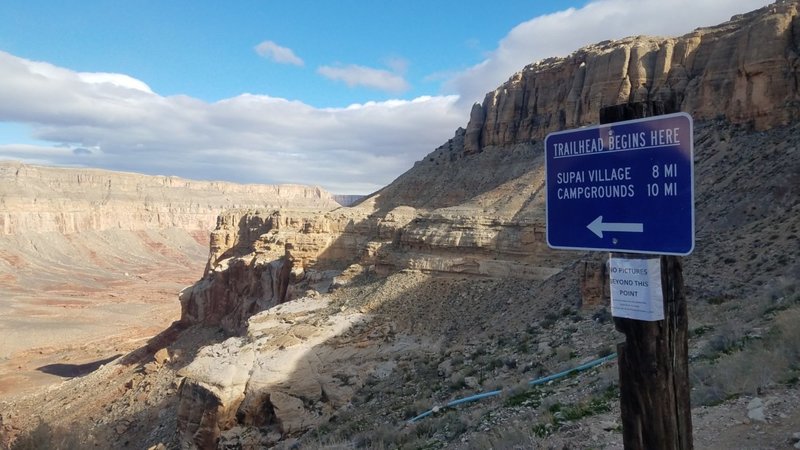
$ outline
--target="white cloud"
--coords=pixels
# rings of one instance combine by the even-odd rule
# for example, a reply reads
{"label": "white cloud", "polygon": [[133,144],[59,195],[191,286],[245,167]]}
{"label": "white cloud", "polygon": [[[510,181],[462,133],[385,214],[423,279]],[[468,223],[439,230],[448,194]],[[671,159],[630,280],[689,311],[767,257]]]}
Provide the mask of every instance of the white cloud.
{"label": "white cloud", "polygon": [[138,90],[143,92],[152,94],[153,92],[147,84],[139,80],[124,74],[108,73],[87,73],[78,73],[78,78],[85,83],[96,84],[107,84],[122,88],[129,89]]}
{"label": "white cloud", "polygon": [[268,40],[260,43],[253,49],[261,56],[272,60],[275,62],[283,64],[290,64],[298,66],[304,66],[304,61],[296,55],[292,49],[281,46],[272,41]]}
{"label": "white cloud", "polygon": [[[636,34],[680,35],[698,26],[719,23],[733,15],[764,5],[767,0],[673,0],[600,0],[586,6],[532,19],[512,29],[483,62],[452,77],[448,87],[457,95],[363,103],[341,108],[315,108],[301,102],[247,93],[211,104],[188,96],[159,96],[141,81],[123,74],[76,72],[46,63],[27,60],[0,51],[0,121],[26,125],[41,145],[0,144],[0,157],[63,165],[80,165],[202,179],[224,179],[238,182],[315,184],[339,193],[366,193],[384,186],[448,138],[457,127],[466,125],[469,105],[531,62],[550,56],[565,55],[589,43]],[[319,67],[319,74],[352,86],[362,86],[398,93],[410,88],[403,75],[409,63],[398,58],[385,61],[390,71],[352,65]],[[303,64],[291,50],[265,40],[259,53],[281,63]]]}
{"label": "white cloud", "polygon": [[[392,93],[400,93],[408,90],[410,86],[403,76],[397,74],[386,70],[372,68],[356,65],[349,65],[345,66],[320,66],[317,71],[320,75],[335,81],[342,81],[351,87],[362,86]],[[393,65],[397,66],[398,61],[396,60]]]}
{"label": "white cloud", "polygon": [[401,74],[405,74],[409,66],[409,61],[406,59],[401,57],[393,56],[385,59],[384,63],[395,73]]}
{"label": "white cloud", "polygon": [[343,108],[315,108],[301,102],[265,96],[246,94],[212,103],[185,96],[163,97],[141,87],[145,85],[137,80],[114,74],[82,74],[48,64],[30,61],[0,51],[0,77],[4,85],[0,92],[0,121],[28,124],[32,131],[32,138],[42,141],[43,145],[0,145],[0,159],[10,158],[64,165],[83,165],[113,169],[205,179],[222,179],[252,183],[298,183],[318,185],[338,193],[368,193],[385,185],[451,136],[454,130],[464,122],[464,115],[455,109],[456,96],[441,96],[358,104]]}
{"label": "white cloud", "polygon": [[687,33],[697,27],[713,25],[726,21],[733,15],[747,12],[768,4],[770,0],[670,0],[600,0],[589,3],[580,9],[572,8],[526,21],[515,27],[501,40],[498,46],[485,60],[457,75],[446,84],[446,91],[459,93],[462,103],[470,104],[476,101],[482,101],[485,93],[494,89],[528,64],[551,56],[565,56],[583,46],[605,40],[641,34],[671,36]]}

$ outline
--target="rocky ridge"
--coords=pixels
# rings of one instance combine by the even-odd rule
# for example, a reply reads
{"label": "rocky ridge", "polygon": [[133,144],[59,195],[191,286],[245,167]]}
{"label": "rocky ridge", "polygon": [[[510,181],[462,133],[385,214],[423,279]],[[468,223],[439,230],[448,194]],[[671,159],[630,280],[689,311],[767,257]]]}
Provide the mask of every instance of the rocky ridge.
{"label": "rocky ridge", "polygon": [[758,130],[792,123],[798,111],[800,91],[796,80],[799,63],[800,29],[796,2],[786,1],[776,3],[764,9],[736,16],[724,24],[701,29],[677,38],[632,37],[618,41],[608,41],[583,48],[564,58],[551,58],[529,65],[496,90],[487,94],[482,104],[474,104],[466,130],[464,150],[469,155],[485,148],[540,140],[550,132],[598,122],[600,107],[628,102],[661,101],[675,109],[690,113],[696,121],[724,117],[731,122],[752,124]]}

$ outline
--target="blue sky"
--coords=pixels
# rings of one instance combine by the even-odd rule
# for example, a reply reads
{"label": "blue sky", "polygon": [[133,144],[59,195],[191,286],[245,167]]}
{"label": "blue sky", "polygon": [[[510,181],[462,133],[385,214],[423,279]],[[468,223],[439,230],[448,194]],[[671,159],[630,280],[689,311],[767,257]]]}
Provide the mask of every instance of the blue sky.
{"label": "blue sky", "polygon": [[527,64],[548,56],[563,56],[585,44],[637,34],[678,35],[703,25],[712,25],[768,3],[762,0],[675,0],[523,1],[353,1],[136,1],[123,3],[106,1],[57,2],[32,0],[0,4],[0,159],[16,159],[34,163],[93,167],[204,179],[220,179],[250,183],[312,183],[338,193],[369,193],[388,183],[452,135],[457,126],[466,126],[469,106]]}
{"label": "blue sky", "polygon": [[[441,1],[415,0],[403,2],[352,0],[326,1],[142,1],[121,3],[106,1],[59,2],[32,0],[0,3],[0,17],[5,18],[0,34],[0,49],[20,57],[46,62],[81,72],[116,72],[142,80],[161,96],[184,94],[212,102],[247,92],[302,101],[316,107],[344,107],[350,104],[440,94],[448,72],[463,70],[482,61],[502,37],[523,19],[579,5],[585,1],[550,2],[517,0],[496,1],[490,9],[485,1]],[[353,65],[397,73],[407,80],[408,89],[383,91],[358,85],[350,87],[339,81],[328,79],[318,73],[320,67],[347,67]],[[279,63],[257,53],[254,47],[267,40],[292,51],[304,64]]]}

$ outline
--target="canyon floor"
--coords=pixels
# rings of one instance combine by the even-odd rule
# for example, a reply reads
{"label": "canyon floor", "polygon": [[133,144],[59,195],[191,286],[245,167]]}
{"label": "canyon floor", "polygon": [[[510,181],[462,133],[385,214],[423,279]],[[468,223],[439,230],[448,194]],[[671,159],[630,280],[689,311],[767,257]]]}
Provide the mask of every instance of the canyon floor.
{"label": "canyon floor", "polygon": [[0,400],[39,391],[45,387],[72,377],[85,375],[106,363],[141,346],[145,340],[162,331],[181,316],[177,296],[181,289],[191,284],[202,274],[204,257],[207,252],[207,236],[171,230],[131,232],[91,232],[71,236],[58,234],[5,237],[0,243],[0,263],[3,282],[0,286],[0,384]]}

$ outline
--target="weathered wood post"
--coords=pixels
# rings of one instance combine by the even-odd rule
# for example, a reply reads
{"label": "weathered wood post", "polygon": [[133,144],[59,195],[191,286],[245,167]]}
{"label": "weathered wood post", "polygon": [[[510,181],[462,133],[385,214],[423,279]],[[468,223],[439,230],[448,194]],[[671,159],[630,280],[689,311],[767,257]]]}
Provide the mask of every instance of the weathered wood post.
{"label": "weathered wood post", "polygon": [[[663,449],[686,450],[693,448],[688,369],[688,319],[681,260],[678,256],[660,256],[664,311],[664,320],[650,322],[614,317],[616,329],[625,334],[626,340],[618,345],[620,384],[620,396],[624,449],[649,450]],[[662,102],[642,102],[611,106],[600,109],[600,123],[604,124],[676,112]],[[611,254],[617,258],[654,258],[656,255]]]}

